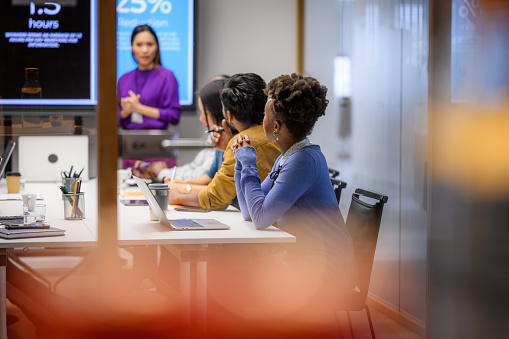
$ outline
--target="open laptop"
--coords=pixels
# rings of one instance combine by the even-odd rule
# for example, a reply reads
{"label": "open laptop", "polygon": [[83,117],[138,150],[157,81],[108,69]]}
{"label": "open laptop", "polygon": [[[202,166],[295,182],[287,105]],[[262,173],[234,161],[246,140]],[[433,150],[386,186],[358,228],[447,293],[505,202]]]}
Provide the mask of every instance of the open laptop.
{"label": "open laptop", "polygon": [[3,154],[0,159],[0,178],[2,177],[5,171],[7,164],[9,161],[15,147],[16,143],[11,139],[8,143],[5,149]]}
{"label": "open laptop", "polygon": [[[3,154],[0,158],[0,178],[2,178],[6,168],[7,164],[9,161],[15,147],[16,143],[11,139],[8,143],[5,149]],[[7,221],[15,222],[19,222],[23,223],[23,216],[21,215],[17,215],[15,216],[0,216],[0,224],[2,224],[2,220]]]}
{"label": "open laptop", "polygon": [[166,215],[166,214],[159,205],[156,200],[145,181],[143,179],[133,176],[134,179],[147,201],[150,207],[160,222],[166,226],[173,230],[223,230],[230,229],[230,227],[214,219],[183,219],[169,220]]}
{"label": "open laptop", "polygon": [[84,180],[88,180],[89,151],[89,139],[87,135],[57,135],[55,136],[20,136],[18,139],[18,168],[25,178],[27,182],[48,182],[61,181],[61,171],[69,171],[73,168],[71,175],[75,172],[79,173],[83,169],[80,178]]}

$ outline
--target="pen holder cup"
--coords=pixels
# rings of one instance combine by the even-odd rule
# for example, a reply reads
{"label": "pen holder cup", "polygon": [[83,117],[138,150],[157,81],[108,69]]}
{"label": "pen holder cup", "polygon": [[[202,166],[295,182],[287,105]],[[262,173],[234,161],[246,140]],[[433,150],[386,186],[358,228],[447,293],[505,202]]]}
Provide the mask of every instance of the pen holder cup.
{"label": "pen holder cup", "polygon": [[67,191],[70,193],[75,191],[76,180],[80,180],[78,178],[74,178],[70,177],[72,178],[62,178],[62,185],[66,187]]}
{"label": "pen holder cup", "polygon": [[71,194],[63,194],[64,206],[64,219],[69,220],[80,220],[85,218],[85,201],[84,194],[82,191],[81,193]]}

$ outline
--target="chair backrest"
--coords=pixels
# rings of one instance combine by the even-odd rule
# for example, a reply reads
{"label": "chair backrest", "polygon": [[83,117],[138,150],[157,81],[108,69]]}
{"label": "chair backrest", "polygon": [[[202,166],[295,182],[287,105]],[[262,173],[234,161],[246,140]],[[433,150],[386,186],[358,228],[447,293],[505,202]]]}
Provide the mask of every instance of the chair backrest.
{"label": "chair backrest", "polygon": [[[359,188],[352,195],[352,199],[347,218],[346,225],[352,239],[354,247],[354,251],[358,267],[357,285],[364,302],[366,299],[369,287],[370,280],[374,257],[384,204],[388,201],[388,197],[382,194]],[[362,197],[368,197],[377,201],[373,204],[365,201],[370,199],[361,200]]]}
{"label": "chair backrest", "polygon": [[335,177],[339,176],[340,172],[337,170],[330,168],[328,168],[329,174],[331,178],[337,178]]}
{"label": "chair backrest", "polygon": [[341,196],[342,189],[346,187],[347,185],[347,183],[341,180],[334,178],[331,177],[331,182],[334,189],[335,194],[337,199],[338,204],[339,204]]}

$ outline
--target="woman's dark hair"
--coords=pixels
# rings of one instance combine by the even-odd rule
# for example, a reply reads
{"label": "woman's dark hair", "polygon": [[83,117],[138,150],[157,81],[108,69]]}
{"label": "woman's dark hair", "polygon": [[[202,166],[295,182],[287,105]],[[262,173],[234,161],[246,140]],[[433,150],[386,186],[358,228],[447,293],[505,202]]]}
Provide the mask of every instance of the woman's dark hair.
{"label": "woman's dark hair", "polygon": [[272,100],[270,107],[272,110],[273,118],[282,122],[287,128],[290,134],[295,138],[302,139],[310,134],[318,118],[325,114],[325,110],[329,102],[326,98],[327,88],[319,83],[315,78],[298,75],[294,73],[290,75],[282,75],[270,81],[264,91]]}
{"label": "woman's dark hair", "polygon": [[[210,115],[216,123],[216,125],[221,126],[221,122],[223,119],[222,106],[220,98],[220,93],[223,88],[226,81],[225,79],[219,79],[208,83],[200,89],[198,94],[201,100],[203,105],[203,109],[206,117]],[[208,128],[212,128],[208,125],[208,120],[206,120]]]}
{"label": "woman's dark hair", "polygon": [[224,88],[221,92],[221,100],[225,109],[231,113],[239,122],[247,124],[259,124],[263,121],[264,113],[264,108],[267,100],[267,96],[264,92],[265,84],[264,80],[258,75],[253,73],[242,73],[231,76],[226,82]]}
{"label": "woman's dark hair", "polygon": [[[153,29],[148,25],[139,25],[134,28],[131,38],[131,46],[133,43],[134,39],[136,35],[142,32],[148,32],[152,34],[155,39],[157,47],[157,50],[156,55],[154,61],[156,66],[162,66],[160,54],[160,47],[157,36]],[[137,64],[137,61],[135,57],[134,58],[134,53],[132,53],[133,58]]]}

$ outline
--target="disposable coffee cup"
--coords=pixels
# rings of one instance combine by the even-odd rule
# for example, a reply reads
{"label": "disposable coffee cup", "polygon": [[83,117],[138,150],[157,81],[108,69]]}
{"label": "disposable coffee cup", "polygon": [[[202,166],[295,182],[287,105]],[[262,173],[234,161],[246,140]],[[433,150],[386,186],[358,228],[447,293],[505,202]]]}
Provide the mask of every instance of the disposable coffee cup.
{"label": "disposable coffee cup", "polygon": [[6,177],[8,193],[19,193],[21,174],[18,172],[7,172]]}
{"label": "disposable coffee cup", "polygon": [[[170,189],[168,185],[166,184],[149,184],[148,186],[154,196],[156,201],[163,211],[165,214],[168,209],[168,193]],[[150,214],[150,220],[155,221],[159,220],[158,219],[157,217],[149,206]]]}

